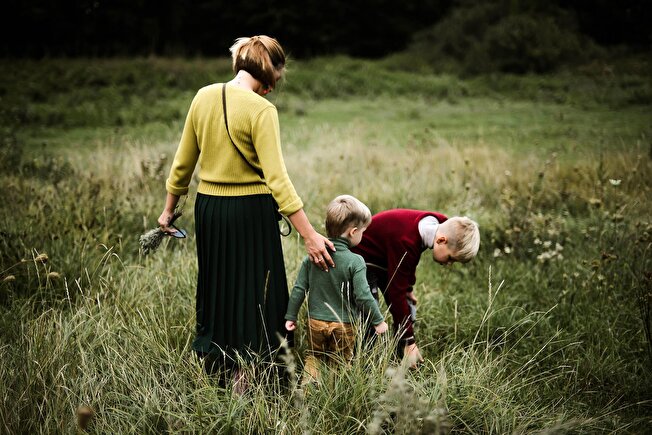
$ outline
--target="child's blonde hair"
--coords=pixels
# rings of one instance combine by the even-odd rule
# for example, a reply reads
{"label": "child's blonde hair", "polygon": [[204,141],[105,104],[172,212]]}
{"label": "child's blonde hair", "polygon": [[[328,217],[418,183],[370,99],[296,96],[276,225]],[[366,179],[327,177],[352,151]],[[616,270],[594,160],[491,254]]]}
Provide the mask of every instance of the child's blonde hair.
{"label": "child's blonde hair", "polygon": [[450,227],[450,231],[448,235],[448,239],[451,244],[451,251],[455,253],[456,260],[464,263],[468,262],[474,258],[479,250],[480,238],[479,226],[476,222],[465,216],[457,216],[449,218],[446,222]]}
{"label": "child's blonde hair", "polygon": [[340,195],[330,202],[327,208],[325,226],[328,237],[338,237],[343,235],[349,228],[356,227],[367,227],[371,222],[371,213],[368,207],[358,199],[350,195]]}
{"label": "child's blonde hair", "polygon": [[283,49],[276,39],[265,35],[259,35],[251,37],[241,37],[236,39],[234,44],[229,48],[232,55],[232,62],[233,72],[237,74],[238,70],[244,70],[251,74],[255,79],[259,81],[267,88],[273,88],[276,83],[276,77],[275,72],[279,71],[283,72],[286,62],[286,57]]}

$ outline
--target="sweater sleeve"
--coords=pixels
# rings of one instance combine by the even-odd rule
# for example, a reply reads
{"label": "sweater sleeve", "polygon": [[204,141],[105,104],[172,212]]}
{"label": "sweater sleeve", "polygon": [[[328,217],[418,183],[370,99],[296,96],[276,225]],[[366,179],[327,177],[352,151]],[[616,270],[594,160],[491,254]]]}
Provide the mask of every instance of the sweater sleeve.
{"label": "sweater sleeve", "polygon": [[[413,326],[410,317],[410,309],[407,300],[406,292],[411,291],[412,287],[416,281],[416,265],[412,254],[404,249],[399,255],[401,250],[397,248],[396,250],[390,250],[388,254],[388,287],[385,293],[385,298],[389,306],[390,312],[394,321],[394,329],[402,328],[402,333],[400,338],[408,340],[414,340],[414,335]],[[416,262],[418,265],[418,258]]]}
{"label": "sweater sleeve", "polygon": [[253,128],[253,143],[262,168],[266,183],[279,207],[279,211],[285,215],[290,215],[302,208],[303,204],[296,192],[287,172],[281,149],[280,131],[277,111],[273,106],[269,106],[260,113],[256,119]]}
{"label": "sweater sleeve", "polygon": [[285,317],[286,320],[297,321],[299,310],[304,301],[309,288],[309,279],[308,281],[310,262],[307,256],[303,261],[293,288],[291,292]]}
{"label": "sweater sleeve", "polygon": [[366,278],[366,266],[361,256],[358,261],[354,262],[352,266],[352,277],[353,287],[356,304],[365,314],[369,316],[374,326],[379,324],[385,320],[381,312],[378,304],[371,294],[370,288]]}
{"label": "sweater sleeve", "polygon": [[174,158],[166,184],[166,190],[170,193],[179,196],[187,194],[189,185],[200,153],[193,118],[194,107],[197,100],[197,94],[191,104],[185,123],[181,139]]}

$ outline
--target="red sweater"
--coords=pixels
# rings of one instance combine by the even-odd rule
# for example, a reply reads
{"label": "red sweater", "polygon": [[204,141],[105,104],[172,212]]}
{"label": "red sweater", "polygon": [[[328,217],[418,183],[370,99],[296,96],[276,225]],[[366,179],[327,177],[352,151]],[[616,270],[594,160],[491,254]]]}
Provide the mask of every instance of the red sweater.
{"label": "red sweater", "polygon": [[419,221],[428,216],[434,216],[441,224],[448,219],[445,215],[435,212],[407,209],[393,209],[381,212],[373,216],[370,226],[365,230],[361,243],[351,250],[363,257],[367,263],[372,263],[387,269],[387,280],[390,281],[384,296],[393,318],[395,328],[405,324],[405,330],[402,338],[409,339],[413,337],[413,326],[410,320],[410,311],[405,294],[411,290],[416,281],[416,269],[422,253],[425,249],[418,227]]}

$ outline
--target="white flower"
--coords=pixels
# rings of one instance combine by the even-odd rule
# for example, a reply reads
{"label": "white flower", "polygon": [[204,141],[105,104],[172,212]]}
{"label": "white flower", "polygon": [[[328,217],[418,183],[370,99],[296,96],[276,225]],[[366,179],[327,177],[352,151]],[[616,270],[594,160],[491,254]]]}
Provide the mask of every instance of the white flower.
{"label": "white flower", "polygon": [[512,251],[510,247],[509,246],[505,246],[504,248],[504,252],[507,254],[510,254]]}
{"label": "white flower", "polygon": [[502,253],[501,249],[497,248],[494,251],[493,255],[494,257],[498,257],[502,255]]}
{"label": "white flower", "polygon": [[622,180],[620,179],[609,179],[610,184],[614,186],[619,186]]}

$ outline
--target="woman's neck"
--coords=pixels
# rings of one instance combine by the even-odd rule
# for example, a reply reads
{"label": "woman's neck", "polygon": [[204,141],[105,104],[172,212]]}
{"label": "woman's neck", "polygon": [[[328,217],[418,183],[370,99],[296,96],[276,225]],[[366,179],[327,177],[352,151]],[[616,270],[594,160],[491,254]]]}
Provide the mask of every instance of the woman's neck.
{"label": "woman's neck", "polygon": [[233,86],[238,87],[249,90],[258,94],[260,94],[264,88],[261,82],[254,78],[251,74],[244,70],[240,70],[236,75],[229,83]]}

